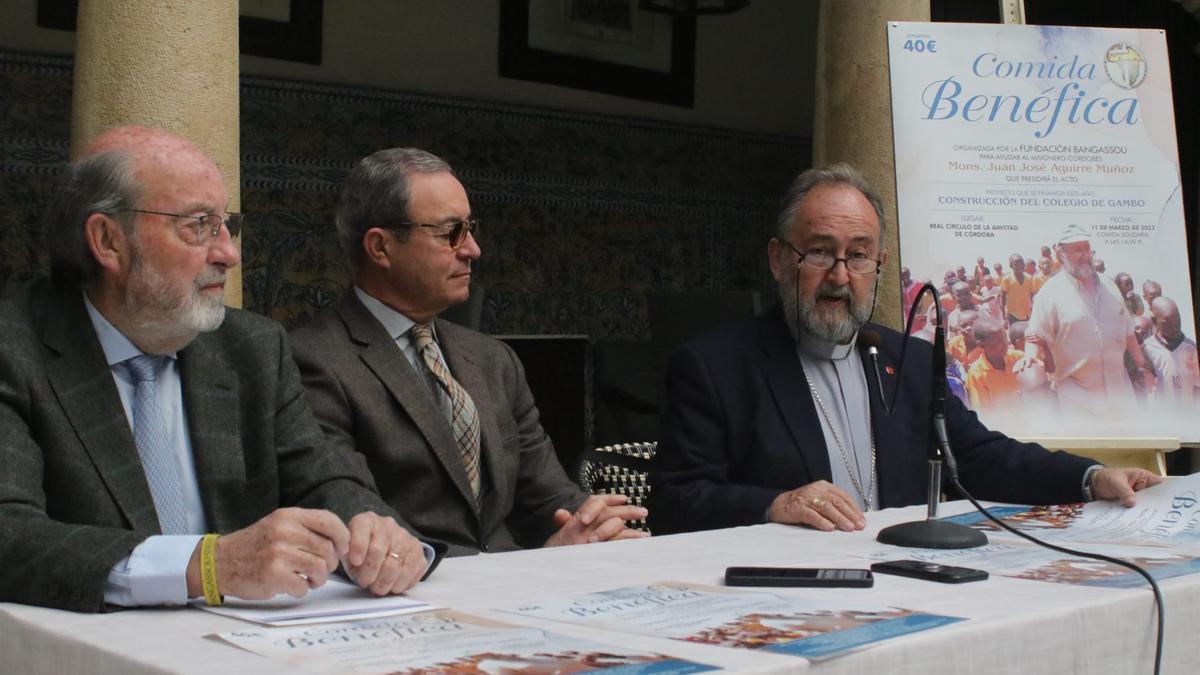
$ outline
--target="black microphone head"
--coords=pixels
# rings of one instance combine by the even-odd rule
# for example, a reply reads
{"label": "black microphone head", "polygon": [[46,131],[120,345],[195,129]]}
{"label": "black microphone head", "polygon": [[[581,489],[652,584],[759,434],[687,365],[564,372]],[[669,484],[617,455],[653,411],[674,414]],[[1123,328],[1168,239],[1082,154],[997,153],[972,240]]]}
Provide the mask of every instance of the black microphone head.
{"label": "black microphone head", "polygon": [[859,331],[858,342],[860,347],[868,350],[873,349],[878,350],[882,344],[882,338],[879,332],[870,329]]}

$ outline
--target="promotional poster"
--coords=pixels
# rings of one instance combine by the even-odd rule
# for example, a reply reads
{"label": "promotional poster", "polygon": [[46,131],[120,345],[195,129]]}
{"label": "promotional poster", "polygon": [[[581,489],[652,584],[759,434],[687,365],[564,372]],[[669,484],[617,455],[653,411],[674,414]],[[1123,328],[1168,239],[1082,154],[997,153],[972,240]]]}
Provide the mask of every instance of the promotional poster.
{"label": "promotional poster", "polygon": [[[1200,440],[1200,427],[1194,423],[1195,389],[1200,386],[1169,67],[1164,34],[1161,30],[1008,25],[892,22],[888,24],[900,247],[904,307],[912,306],[919,283],[928,281],[940,289],[939,303],[947,314],[949,366],[965,392],[964,399],[989,426],[1016,436],[1178,437],[1184,442]],[[928,317],[928,304],[917,309]]]}
{"label": "promotional poster", "polygon": [[507,624],[449,610],[444,610],[413,615],[308,626],[248,629],[218,634],[220,638],[246,650],[299,667],[333,668],[341,672],[418,675],[465,673],[501,675],[592,672],[600,670],[627,675],[677,675],[708,671],[716,668],[660,654],[640,652]]}
{"label": "promotional poster", "polygon": [[[1015,529],[1026,531],[1042,539],[1062,543],[1092,543],[1168,547],[1200,544],[1200,473],[1182,477],[1174,477],[1137,493],[1137,505],[1127,508],[1119,502],[1108,500],[1079,504],[1028,506],[1002,506],[989,508],[989,512]],[[976,510],[942,519],[986,531],[989,537],[1012,538]]]}
{"label": "promotional poster", "polygon": [[663,582],[611,590],[499,610],[529,616],[731,648],[758,649],[817,661],[837,657],[887,640],[967,620],[892,605],[875,593],[870,600],[847,601],[824,589],[804,599],[762,591],[741,591],[677,582]]}

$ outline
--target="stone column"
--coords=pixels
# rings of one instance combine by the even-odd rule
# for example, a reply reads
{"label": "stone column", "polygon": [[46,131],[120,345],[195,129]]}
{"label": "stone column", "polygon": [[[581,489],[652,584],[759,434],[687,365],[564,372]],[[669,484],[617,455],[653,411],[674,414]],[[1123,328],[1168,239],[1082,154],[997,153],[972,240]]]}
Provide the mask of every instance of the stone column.
{"label": "stone column", "polygon": [[900,308],[898,240],[896,224],[894,158],[888,65],[886,21],[930,21],[929,0],[822,0],[819,12],[813,154],[815,166],[844,160],[861,169],[881,195],[887,208],[888,227],[883,240],[892,258],[880,276],[878,302],[873,320],[901,330]]}
{"label": "stone column", "polygon": [[[218,163],[226,182],[230,211],[240,211],[239,130],[239,59],[238,0],[80,0],[77,22],[71,130],[72,156],[77,155],[94,136],[117,125],[136,124],[163,128],[191,140]],[[242,282],[240,267],[227,275],[226,304],[241,306]]]}

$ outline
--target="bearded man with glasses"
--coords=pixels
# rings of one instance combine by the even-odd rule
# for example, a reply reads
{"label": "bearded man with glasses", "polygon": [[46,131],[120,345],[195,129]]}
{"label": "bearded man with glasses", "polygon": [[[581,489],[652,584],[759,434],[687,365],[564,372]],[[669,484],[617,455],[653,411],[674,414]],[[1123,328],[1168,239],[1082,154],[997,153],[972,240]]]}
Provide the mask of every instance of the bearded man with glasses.
{"label": "bearded man with glasses", "polygon": [[280,326],[263,317],[223,306],[225,274],[239,263],[240,214],[229,213],[225,185],[216,164],[189,141],[162,130],[129,125],[101,133],[67,171],[45,227],[52,277],[18,289],[0,302],[0,532],[0,600],[95,612],[114,606],[182,605],[195,597],[219,605],[225,595],[254,599],[302,595],[323,584],[339,565],[362,586],[377,594],[400,593],[416,583],[436,556],[400,526],[377,493],[361,458],[333,450],[312,418]]}
{"label": "bearded man with glasses", "polygon": [[[804,172],[793,183],[766,253],[781,301],[775,309],[748,322],[717,329],[682,346],[668,368],[667,401],[651,478],[650,526],[657,534],[775,522],[806,525],[823,531],[863,529],[867,510],[926,503],[932,353],[929,343],[910,337],[904,373],[897,372],[903,335],[870,322],[879,275],[888,259],[882,236],[885,221],[882,202],[858,171],[843,163]],[[946,421],[964,486],[978,498],[1027,504],[1051,504],[1117,498],[1130,507],[1135,491],[1161,480],[1144,470],[1107,468],[1087,459],[1018,442],[985,428],[955,396],[948,396]],[[886,415],[860,345],[860,335],[868,331],[878,335],[883,388],[895,410]],[[894,401],[890,400],[898,377],[902,379]]]}
{"label": "bearded man with glasses", "polygon": [[413,147],[382,150],[360,161],[347,178],[337,211],[338,236],[352,272],[352,286],[338,304],[289,336],[316,416],[333,444],[364,455],[386,500],[401,514],[405,524],[425,537],[447,543],[451,555],[642,537],[645,533],[625,527],[625,521],[643,518],[646,512],[617,495],[588,496],[568,479],[542,426],[519,359],[504,343],[437,317],[439,313],[468,299],[473,264],[480,256],[478,220],[473,217],[466,192],[445,160]]}

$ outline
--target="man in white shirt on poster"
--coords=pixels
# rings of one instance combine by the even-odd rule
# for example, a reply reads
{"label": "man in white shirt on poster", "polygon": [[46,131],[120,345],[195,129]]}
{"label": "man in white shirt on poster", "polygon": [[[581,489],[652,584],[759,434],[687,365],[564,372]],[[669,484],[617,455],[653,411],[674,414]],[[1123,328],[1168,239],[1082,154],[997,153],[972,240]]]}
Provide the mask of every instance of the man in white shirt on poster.
{"label": "man in white shirt on poster", "polygon": [[1017,367],[1018,373],[1035,360],[1043,363],[1052,380],[1063,413],[1080,414],[1099,419],[1120,419],[1135,401],[1134,390],[1124,363],[1127,351],[1146,378],[1153,378],[1153,372],[1137,342],[1131,317],[1114,282],[1094,269],[1090,232],[1073,223],[1067,227],[1059,241],[1058,254],[1065,273],[1053,276],[1036,296],[1026,335],[1026,358]]}

